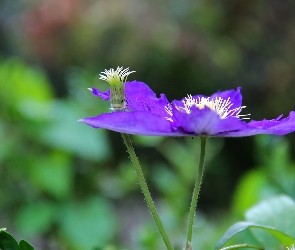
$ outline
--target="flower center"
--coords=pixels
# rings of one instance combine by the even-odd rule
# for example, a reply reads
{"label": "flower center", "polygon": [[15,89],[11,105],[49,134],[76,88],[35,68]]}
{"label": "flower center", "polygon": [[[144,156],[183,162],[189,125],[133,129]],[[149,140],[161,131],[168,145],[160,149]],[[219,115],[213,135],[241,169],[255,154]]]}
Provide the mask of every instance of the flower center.
{"label": "flower center", "polygon": [[110,97],[111,107],[110,109],[114,111],[123,111],[126,109],[125,92],[125,83],[129,74],[130,74],[136,71],[129,71],[129,68],[118,67],[115,71],[112,67],[110,70],[106,70],[101,73],[99,79],[107,81],[110,85]]}
{"label": "flower center", "polygon": [[[201,110],[207,107],[208,108],[213,111],[214,111],[218,114],[221,119],[225,119],[229,117],[234,117],[244,119],[251,119],[247,117],[245,117],[250,115],[251,114],[242,115],[240,114],[243,108],[247,107],[245,106],[240,106],[236,108],[230,108],[235,104],[231,102],[229,97],[226,99],[219,97],[212,99],[209,97],[201,97],[193,98],[192,95],[188,95],[183,101],[182,99],[183,107],[175,105],[175,108],[180,111],[183,111],[190,115],[192,109],[190,108],[195,107]],[[166,119],[172,121],[173,121],[172,116],[172,108],[170,104],[169,105],[165,107],[166,112],[171,116]]]}

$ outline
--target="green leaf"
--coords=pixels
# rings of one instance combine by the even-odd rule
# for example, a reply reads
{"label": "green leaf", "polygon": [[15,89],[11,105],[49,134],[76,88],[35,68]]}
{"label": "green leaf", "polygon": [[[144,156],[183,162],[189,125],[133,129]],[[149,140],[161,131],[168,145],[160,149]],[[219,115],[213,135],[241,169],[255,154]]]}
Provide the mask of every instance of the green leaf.
{"label": "green leaf", "polygon": [[19,249],[22,250],[34,250],[34,249],[30,244],[23,240],[21,240],[19,244]]}
{"label": "green leaf", "polygon": [[153,147],[157,146],[163,141],[163,137],[157,136],[134,136],[136,137],[132,138],[134,141],[136,143],[143,146],[148,147]]}
{"label": "green leaf", "polygon": [[220,239],[217,243],[215,247],[215,250],[217,250],[224,246],[227,241],[240,232],[246,229],[251,228],[258,228],[263,230],[271,234],[276,238],[285,246],[289,246],[295,243],[295,238],[294,240],[291,236],[284,234],[284,233],[273,228],[268,227],[260,225],[250,222],[238,222],[229,228]]}
{"label": "green leaf", "polygon": [[19,250],[19,247],[17,242],[10,234],[5,231],[1,229],[0,232],[0,249],[3,250]]}
{"label": "green leaf", "polygon": [[41,234],[47,231],[54,221],[56,214],[56,207],[52,204],[48,202],[34,202],[27,205],[19,209],[15,221],[19,234],[26,237],[32,237],[38,234]]}
{"label": "green leaf", "polygon": [[[270,235],[263,231],[251,230],[256,239],[260,241],[267,249],[278,249],[282,243],[285,246],[289,246],[295,242],[295,203],[291,198],[287,196],[282,195],[271,199],[266,200],[253,207],[246,212],[245,216],[247,220],[265,227],[275,228],[277,231],[289,236],[291,238],[282,237],[282,238],[278,235],[274,235],[277,240],[276,240]],[[294,240],[291,242],[290,238]]]}
{"label": "green leaf", "polygon": [[[27,65],[22,61],[17,58],[11,58],[4,61],[0,61],[0,76],[1,90],[0,97],[2,101],[6,104],[22,111],[24,111],[23,108],[29,108],[29,110],[34,112],[34,108],[38,108],[38,104],[48,101],[52,98],[53,94],[50,84],[44,72],[38,68],[32,68]],[[28,114],[27,110],[24,112]],[[30,105],[28,106],[28,102]]]}
{"label": "green leaf", "polygon": [[72,103],[64,101],[51,102],[51,111],[47,116],[51,118],[47,125],[42,130],[38,136],[45,144],[72,154],[79,157],[97,161],[105,160],[111,153],[109,144],[105,130],[94,129],[76,120],[78,120],[86,116],[84,111],[80,110],[75,103]]}
{"label": "green leaf", "polygon": [[34,250],[34,249],[30,244],[23,240],[21,240],[19,244],[17,242],[10,234],[5,231],[6,230],[5,228],[1,228],[0,231],[0,250]]}
{"label": "green leaf", "polygon": [[60,219],[61,221],[61,225],[60,229],[62,234],[71,244],[69,248],[74,250],[99,248],[103,248],[114,236],[116,232],[116,221],[115,214],[112,209],[108,201],[102,198],[97,197],[93,197],[80,203],[73,203],[69,204],[65,207]]}
{"label": "green leaf", "polygon": [[243,216],[246,210],[250,208],[260,201],[264,199],[278,195],[278,190],[274,186],[269,183],[270,181],[268,180],[266,171],[260,169],[256,169],[250,171],[243,176],[238,185],[235,192],[233,199],[233,212],[238,216]]}
{"label": "green leaf", "polygon": [[72,189],[73,171],[71,164],[69,155],[65,153],[56,151],[51,153],[44,156],[34,158],[32,164],[28,168],[30,180],[37,189],[44,191],[50,194],[56,198],[62,199],[70,195]]}

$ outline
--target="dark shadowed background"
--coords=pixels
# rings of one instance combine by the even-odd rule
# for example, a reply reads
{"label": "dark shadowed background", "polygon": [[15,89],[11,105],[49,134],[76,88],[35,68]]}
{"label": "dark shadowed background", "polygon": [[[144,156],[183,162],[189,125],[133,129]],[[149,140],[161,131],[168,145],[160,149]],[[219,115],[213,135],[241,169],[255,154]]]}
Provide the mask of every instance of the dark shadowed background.
{"label": "dark shadowed background", "polygon": [[[98,79],[98,74],[105,69],[123,66],[136,71],[128,79],[146,82],[157,94],[165,93],[169,100],[180,99],[189,94],[200,94],[209,95],[217,91],[242,87],[244,113],[251,113],[251,120],[271,119],[295,109],[295,2],[291,0],[234,1],[200,0],[23,0],[18,1],[2,0],[0,6],[0,228],[4,227],[18,239],[24,238],[38,249],[102,249],[106,250],[127,249],[163,249],[163,245],[147,209],[134,172],[119,134],[111,131],[97,130],[76,121],[81,118],[109,111],[109,104],[94,97],[86,88],[93,86],[105,90],[108,84]],[[282,137],[260,136],[245,138],[211,139],[208,146],[205,175],[201,192],[194,236],[201,249],[212,249],[216,241],[234,220],[242,218],[245,210],[260,200],[282,192],[295,198],[294,166],[295,134]],[[199,149],[199,138],[132,137],[161,216],[174,245],[180,249],[184,242],[189,203],[195,175]]]}

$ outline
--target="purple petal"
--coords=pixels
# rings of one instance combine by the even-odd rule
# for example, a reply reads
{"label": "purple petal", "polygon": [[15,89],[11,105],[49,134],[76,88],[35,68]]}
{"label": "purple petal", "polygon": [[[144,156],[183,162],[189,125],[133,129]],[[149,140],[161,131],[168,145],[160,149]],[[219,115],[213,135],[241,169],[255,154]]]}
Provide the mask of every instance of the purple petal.
{"label": "purple petal", "polygon": [[210,99],[214,99],[220,97],[225,100],[229,99],[233,105],[232,104],[231,109],[237,108],[241,106],[242,106],[242,102],[241,87],[238,87],[237,90],[229,90],[221,92],[218,92],[210,96]]}
{"label": "purple petal", "polygon": [[[158,99],[156,95],[144,82],[131,81],[125,83],[125,94],[128,112],[118,112],[103,114],[96,117],[87,118],[80,120],[85,123],[96,128],[103,128],[123,133],[145,135],[180,136],[197,136],[204,135],[218,137],[237,137],[250,136],[258,134],[268,134],[283,135],[295,131],[295,112],[290,112],[289,117],[285,118],[279,117],[275,119],[258,121],[253,120],[247,123],[234,116],[229,116],[225,119],[221,119],[219,115],[215,111],[208,108],[200,109],[194,106],[190,107],[190,114],[180,107],[184,107],[183,100],[174,100],[171,105],[163,93]],[[210,100],[214,100],[219,97],[225,100],[229,100],[232,104],[231,109],[239,109],[242,104],[242,96],[240,92],[241,88],[235,90],[229,90],[216,93],[210,96]],[[110,90],[103,92],[95,88],[91,88],[93,95],[98,96],[104,100],[109,100],[110,96]],[[171,107],[172,117],[165,109],[167,106]],[[202,95],[197,95],[192,97],[194,98],[207,97]],[[170,117],[168,121],[166,117]]]}
{"label": "purple petal", "polygon": [[249,126],[253,128],[261,129],[269,131],[273,134],[279,135],[283,135],[294,131],[295,129],[295,112],[293,111],[291,111],[289,115],[289,117],[281,119],[282,117],[282,115],[275,119],[271,120],[254,121],[254,120],[249,123]]}
{"label": "purple petal", "polygon": [[[169,103],[165,95],[161,94],[159,99],[156,95],[145,83],[136,81],[130,82],[125,82],[125,96],[127,104],[128,111],[145,111],[160,115],[166,115],[165,106]],[[95,88],[91,88],[93,95],[97,96],[104,100],[108,100],[109,102],[110,96],[110,88],[105,93]]]}
{"label": "purple petal", "polygon": [[165,110],[165,106],[169,103],[165,95],[163,94],[160,95],[160,98],[157,98],[155,93],[144,83],[142,82],[133,81],[131,82],[126,82],[125,85],[125,93],[127,104],[127,106],[128,110],[133,111],[145,111],[164,116],[166,114]]}
{"label": "purple petal", "polygon": [[237,137],[250,136],[260,134],[267,134],[284,135],[295,131],[295,112],[294,111],[290,112],[289,117],[281,119],[282,116],[279,116],[278,118],[270,120],[255,121],[255,120],[250,121],[247,125],[248,125],[247,129],[241,130],[242,131],[231,132],[223,135],[223,136],[230,137]]}
{"label": "purple petal", "polygon": [[143,135],[172,136],[176,136],[176,134],[171,127],[169,122],[164,118],[158,115],[146,112],[138,111],[133,112],[117,112],[102,114],[98,116],[94,117],[86,118],[79,120],[95,128],[103,128],[123,133]]}
{"label": "purple petal", "polygon": [[247,124],[239,119],[235,117],[230,117],[226,119],[221,119],[219,115],[214,111],[211,110],[207,107],[201,110],[195,107],[191,107],[191,112],[190,114],[177,110],[173,105],[172,109],[173,115],[173,121],[172,126],[184,128],[182,129],[189,134],[194,133],[192,134],[200,135],[217,136],[221,133],[233,131],[238,131],[247,128]]}
{"label": "purple petal", "polygon": [[110,89],[109,89],[105,92],[103,92],[93,87],[89,90],[91,90],[93,95],[96,96],[100,97],[102,100],[109,100],[110,98]]}

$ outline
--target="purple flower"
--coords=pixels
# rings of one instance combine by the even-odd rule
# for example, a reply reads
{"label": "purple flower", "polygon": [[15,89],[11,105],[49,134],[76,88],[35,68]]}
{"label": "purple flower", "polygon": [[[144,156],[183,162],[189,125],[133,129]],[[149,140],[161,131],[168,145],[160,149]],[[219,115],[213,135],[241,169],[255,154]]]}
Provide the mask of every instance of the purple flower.
{"label": "purple flower", "polygon": [[[209,97],[201,95],[189,96],[180,100],[175,100],[170,103],[163,93],[158,99],[156,95],[144,82],[133,81],[124,83],[124,110],[101,114],[95,117],[86,118],[79,120],[95,128],[103,128],[123,133],[143,135],[176,136],[199,136],[222,137],[237,137],[250,136],[258,134],[268,134],[283,135],[295,131],[295,112],[290,112],[289,117],[285,118],[279,117],[275,119],[258,121],[253,120],[247,123],[244,119],[250,119],[245,115],[239,114],[246,107],[242,105],[242,96],[240,92],[240,88],[216,93]],[[102,92],[95,88],[91,88],[93,95],[98,96],[104,100],[110,100],[112,89],[105,92]],[[101,77],[107,78],[101,75]]]}

